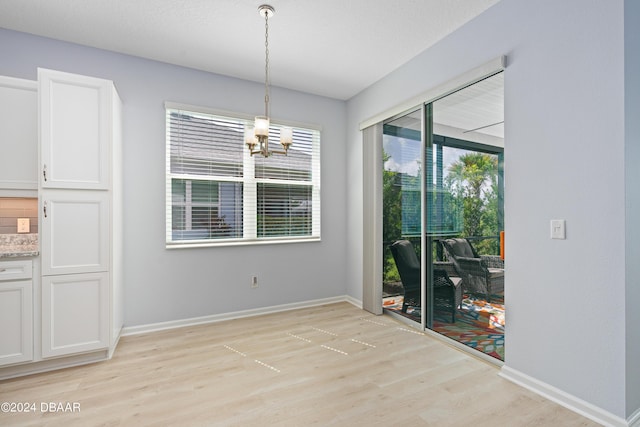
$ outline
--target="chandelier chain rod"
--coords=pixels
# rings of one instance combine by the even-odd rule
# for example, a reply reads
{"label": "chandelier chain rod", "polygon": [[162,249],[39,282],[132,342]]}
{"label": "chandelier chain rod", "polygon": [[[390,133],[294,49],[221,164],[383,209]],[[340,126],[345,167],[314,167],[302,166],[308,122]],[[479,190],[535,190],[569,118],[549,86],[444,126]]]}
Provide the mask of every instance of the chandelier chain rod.
{"label": "chandelier chain rod", "polygon": [[270,98],[269,89],[269,49],[268,32],[269,28],[268,23],[268,17],[269,19],[268,13],[265,13],[265,117],[269,117],[269,102]]}

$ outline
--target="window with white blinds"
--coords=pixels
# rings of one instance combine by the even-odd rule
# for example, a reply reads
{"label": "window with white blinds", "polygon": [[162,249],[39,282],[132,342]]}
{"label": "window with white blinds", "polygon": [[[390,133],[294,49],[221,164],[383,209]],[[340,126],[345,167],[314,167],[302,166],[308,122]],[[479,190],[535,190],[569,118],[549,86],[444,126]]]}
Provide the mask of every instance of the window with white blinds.
{"label": "window with white blinds", "polygon": [[[167,147],[166,194],[166,243],[171,246],[188,246],[246,242],[272,242],[315,239],[320,239],[320,130],[297,127],[293,127],[293,144],[287,156],[275,154],[267,159],[259,155],[251,156],[244,142],[244,129],[254,124],[252,119],[214,114],[192,107],[187,108],[167,103],[166,109]],[[280,126],[272,123],[270,129],[270,147],[279,147]]]}

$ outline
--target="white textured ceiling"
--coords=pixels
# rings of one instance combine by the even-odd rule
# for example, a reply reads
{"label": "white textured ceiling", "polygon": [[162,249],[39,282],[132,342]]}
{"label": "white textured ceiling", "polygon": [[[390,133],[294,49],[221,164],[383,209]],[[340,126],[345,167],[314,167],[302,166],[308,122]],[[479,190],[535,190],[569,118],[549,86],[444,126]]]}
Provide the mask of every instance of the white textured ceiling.
{"label": "white textured ceiling", "polygon": [[[348,99],[406,62],[500,0],[268,0],[277,11],[269,21],[271,81],[274,85],[340,99]],[[257,12],[258,6],[267,0],[0,0],[0,27],[250,80],[264,81],[264,20]]]}

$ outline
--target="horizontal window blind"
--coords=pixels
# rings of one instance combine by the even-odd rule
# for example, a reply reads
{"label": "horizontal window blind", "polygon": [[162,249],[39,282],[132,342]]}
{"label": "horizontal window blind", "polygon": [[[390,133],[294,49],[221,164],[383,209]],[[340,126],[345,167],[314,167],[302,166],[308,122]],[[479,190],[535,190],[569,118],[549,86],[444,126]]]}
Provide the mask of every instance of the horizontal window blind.
{"label": "horizontal window blind", "polygon": [[176,111],[169,114],[169,129],[171,141],[170,147],[171,173],[180,174],[222,176],[242,176],[243,164],[242,148],[244,137],[244,124],[240,122],[198,114],[189,114]]}
{"label": "horizontal window blind", "polygon": [[[167,107],[167,115],[166,240],[168,245],[181,245],[303,239],[320,238],[320,131],[312,129],[293,128],[293,145],[286,156],[275,154],[268,158],[259,155],[251,156],[244,142],[244,130],[253,123],[245,119]],[[273,124],[270,128],[270,149],[279,149],[280,126]]]}
{"label": "horizontal window blind", "polygon": [[312,235],[313,226],[313,204],[312,189],[310,185],[277,184],[258,183],[257,200],[258,237],[297,236]]}

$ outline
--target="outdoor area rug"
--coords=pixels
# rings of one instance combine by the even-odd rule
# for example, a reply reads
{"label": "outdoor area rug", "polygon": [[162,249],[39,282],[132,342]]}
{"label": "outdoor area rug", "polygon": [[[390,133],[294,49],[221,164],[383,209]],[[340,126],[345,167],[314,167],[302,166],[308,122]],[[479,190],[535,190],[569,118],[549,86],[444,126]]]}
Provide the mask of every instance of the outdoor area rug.
{"label": "outdoor area rug", "polygon": [[[455,323],[451,323],[450,313],[438,311],[434,313],[433,330],[455,340],[500,360],[504,360],[504,333],[505,315],[503,299],[497,298],[489,304],[483,299],[470,295],[465,294],[462,303],[462,308],[457,311]],[[390,296],[383,299],[383,307],[416,321],[420,322],[420,308],[409,307],[406,313],[401,313],[403,298],[401,294],[397,296]]]}

